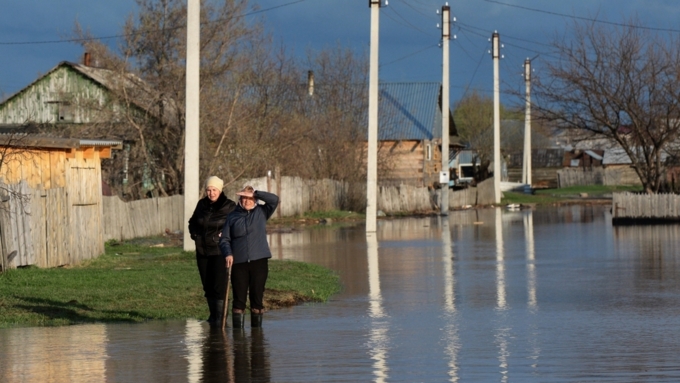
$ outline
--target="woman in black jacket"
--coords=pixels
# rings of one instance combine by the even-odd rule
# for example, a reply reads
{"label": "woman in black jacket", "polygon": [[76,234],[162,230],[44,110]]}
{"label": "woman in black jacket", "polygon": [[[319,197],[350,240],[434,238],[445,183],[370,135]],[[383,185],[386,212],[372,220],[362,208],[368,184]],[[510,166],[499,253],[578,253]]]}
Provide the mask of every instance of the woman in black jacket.
{"label": "woman in black jacket", "polygon": [[192,216],[189,221],[189,230],[191,237],[195,242],[197,264],[206,299],[208,304],[210,315],[207,321],[212,325],[219,325],[222,319],[224,304],[224,294],[226,287],[226,271],[224,259],[221,255],[219,247],[220,233],[228,215],[236,206],[235,202],[227,198],[222,191],[223,181],[217,177],[213,176],[207,179],[205,185],[206,196],[199,201]]}
{"label": "woman in black jacket", "polygon": [[[232,267],[231,276],[231,281],[233,289],[232,323],[234,328],[242,328],[244,319],[243,313],[246,307],[246,299],[250,298],[251,322],[251,327],[261,327],[262,317],[264,311],[263,300],[266,280],[268,275],[268,260],[271,256],[266,236],[266,221],[271,217],[278,205],[280,199],[274,194],[261,191],[256,191],[250,186],[246,186],[242,191],[237,193],[239,200],[238,206],[230,213],[224,225],[219,245],[223,256],[226,257],[226,267]],[[264,204],[258,204],[257,200],[261,200]]]}

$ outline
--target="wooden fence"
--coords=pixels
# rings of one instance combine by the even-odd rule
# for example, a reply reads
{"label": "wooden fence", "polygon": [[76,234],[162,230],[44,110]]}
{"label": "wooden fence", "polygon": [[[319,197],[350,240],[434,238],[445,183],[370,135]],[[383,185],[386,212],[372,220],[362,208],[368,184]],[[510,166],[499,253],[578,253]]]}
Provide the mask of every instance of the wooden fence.
{"label": "wooden fence", "polygon": [[167,231],[176,232],[184,229],[184,198],[181,194],[175,196],[147,199],[128,202],[123,202],[118,196],[108,197],[103,197],[103,232],[105,242],[112,239],[121,240],[142,237],[160,235]]}
{"label": "wooden fence", "polygon": [[[262,177],[231,185],[224,189],[228,197],[234,198],[236,192],[246,185],[252,185],[255,189],[269,191],[280,196],[281,202],[276,217],[284,217],[299,216],[311,211],[346,210],[351,209],[364,210],[366,200],[366,184],[352,185],[331,180],[304,180],[297,177],[281,177],[280,181],[267,177]],[[425,187],[419,187],[408,185],[378,187],[377,208],[385,213],[408,212],[425,212],[435,210],[437,206],[435,192]],[[449,193],[449,207],[469,206],[494,204],[493,179],[484,181],[473,187]]]}
{"label": "wooden fence", "polygon": [[[274,217],[286,217],[299,216],[311,211],[346,210],[364,210],[366,199],[366,184],[353,185],[333,180],[304,180],[298,177],[282,177],[278,180],[270,177],[261,177],[230,185],[225,188],[225,194],[230,198],[235,199],[235,193],[246,185],[251,185],[257,190],[269,191],[278,195],[281,202]],[[402,185],[391,187],[380,187],[378,191],[377,208],[385,213],[430,211],[434,208],[434,204],[431,192],[427,187],[419,187],[407,185]]]}
{"label": "wooden fence", "polygon": [[565,168],[557,171],[557,187],[561,188],[573,186],[588,185],[639,185],[640,181],[634,170],[630,166],[625,167],[591,168]]}
{"label": "wooden fence", "polygon": [[614,193],[612,201],[612,216],[613,224],[658,223],[669,223],[680,222],[680,195],[674,194],[635,194],[627,192],[621,193]]}

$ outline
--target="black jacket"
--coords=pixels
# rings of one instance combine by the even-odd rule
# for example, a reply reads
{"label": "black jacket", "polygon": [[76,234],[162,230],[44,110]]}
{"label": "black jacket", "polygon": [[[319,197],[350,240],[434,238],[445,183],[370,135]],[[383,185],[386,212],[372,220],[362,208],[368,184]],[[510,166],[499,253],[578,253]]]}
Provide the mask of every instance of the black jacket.
{"label": "black jacket", "polygon": [[266,221],[271,217],[278,205],[280,199],[274,194],[261,191],[255,191],[254,198],[264,201],[264,205],[258,204],[249,211],[244,209],[238,204],[236,208],[229,214],[223,228],[219,245],[223,256],[234,255],[234,264],[247,262],[265,258],[271,258],[271,254],[266,237]]}
{"label": "black jacket", "polygon": [[234,209],[236,203],[221,193],[217,200],[213,204],[207,197],[200,199],[192,216],[189,221],[189,230],[191,237],[195,242],[197,255],[202,256],[215,256],[220,255],[219,242],[219,234],[229,213]]}

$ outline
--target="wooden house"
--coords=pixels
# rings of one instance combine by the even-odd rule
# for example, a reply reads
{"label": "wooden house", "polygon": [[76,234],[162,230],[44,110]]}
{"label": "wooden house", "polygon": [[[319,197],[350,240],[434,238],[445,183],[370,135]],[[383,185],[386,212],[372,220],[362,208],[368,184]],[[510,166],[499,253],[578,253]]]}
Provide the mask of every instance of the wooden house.
{"label": "wooden house", "polygon": [[[439,173],[442,169],[442,126],[441,85],[437,83],[381,83],[379,87],[379,103],[378,158],[386,164],[383,170],[379,173],[378,182],[380,186],[393,186],[406,185],[434,187],[439,181]],[[451,115],[449,117],[450,147],[455,146],[457,133]]]}
{"label": "wooden house", "polygon": [[41,267],[53,267],[75,263],[98,256],[104,252],[104,241],[102,219],[102,194],[101,159],[110,158],[113,149],[120,149],[123,141],[107,140],[70,139],[26,134],[0,134],[0,258],[2,269],[13,267],[33,265]]}
{"label": "wooden house", "polygon": [[[129,180],[133,172],[128,173],[127,161],[138,137],[130,121],[135,120],[137,124],[146,119],[172,121],[177,112],[175,104],[170,100],[161,100],[156,92],[138,76],[130,73],[123,73],[91,66],[89,57],[86,53],[82,64],[62,62],[21,90],[0,103],[0,131],[35,131],[61,137],[71,137],[95,139],[116,139],[124,142],[124,153],[116,163],[110,161],[105,164],[105,176],[107,183],[124,195]],[[154,188],[150,183],[140,179],[133,181]]]}

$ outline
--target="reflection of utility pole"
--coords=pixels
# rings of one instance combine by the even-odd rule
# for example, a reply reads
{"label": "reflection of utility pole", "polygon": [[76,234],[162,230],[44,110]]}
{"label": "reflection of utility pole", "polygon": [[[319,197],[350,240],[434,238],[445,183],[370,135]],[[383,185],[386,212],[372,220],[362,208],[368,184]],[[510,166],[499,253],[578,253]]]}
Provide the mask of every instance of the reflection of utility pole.
{"label": "reflection of utility pole", "polygon": [[499,58],[500,54],[499,41],[499,35],[497,31],[492,34],[493,79],[494,83],[493,87],[494,95],[494,176],[494,203],[499,204],[501,200],[501,192],[500,188],[501,174],[500,137],[500,97],[499,74]]}
{"label": "reflection of utility pole", "polygon": [[531,149],[531,105],[530,96],[531,74],[531,60],[527,58],[524,64],[524,76],[526,88],[525,115],[524,153],[523,160],[523,171],[522,182],[531,188],[532,181],[531,176],[532,168],[531,160],[532,162]]}
{"label": "reflection of utility pole", "polygon": [[199,200],[199,99],[200,95],[199,80],[200,46],[200,0],[188,0],[187,7],[187,50],[186,63],[185,140],[184,192],[184,224],[183,247],[185,251],[195,250],[195,246],[188,229],[188,220]]}
{"label": "reflection of utility pole", "polygon": [[440,180],[441,188],[441,201],[440,206],[442,215],[448,215],[449,209],[449,180],[450,176],[449,171],[449,81],[449,50],[450,28],[450,8],[447,3],[442,9],[442,49],[443,53],[442,94],[442,164]]}
{"label": "reflection of utility pole", "polygon": [[376,232],[377,200],[377,152],[378,130],[378,61],[379,27],[379,11],[381,4],[381,0],[369,0],[369,5],[371,9],[371,27],[370,50],[369,87],[368,135],[367,162],[367,191],[366,222],[366,232]]}

